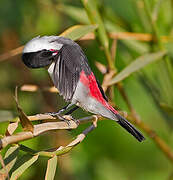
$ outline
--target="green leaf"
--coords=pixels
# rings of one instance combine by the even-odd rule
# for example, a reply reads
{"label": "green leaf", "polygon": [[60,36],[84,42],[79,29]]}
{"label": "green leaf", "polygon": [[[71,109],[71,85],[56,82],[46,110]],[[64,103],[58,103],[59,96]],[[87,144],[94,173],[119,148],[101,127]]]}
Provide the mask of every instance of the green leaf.
{"label": "green leaf", "polygon": [[166,53],[166,51],[158,51],[160,52],[151,53],[138,57],[137,59],[132,62],[126,67],[117,75],[107,84],[111,85],[121,81],[133,73],[139,70],[149,64],[157,60],[158,60],[163,57]]}
{"label": "green leaf", "polygon": [[92,24],[97,24],[99,25],[98,32],[98,36],[103,46],[107,48],[109,47],[109,43],[108,38],[106,34],[105,28],[99,13],[97,9],[97,4],[95,0],[90,0],[84,1],[86,0],[81,0],[84,6],[90,20]]}
{"label": "green leaf", "polygon": [[17,144],[16,146],[10,147],[7,151],[5,155],[4,160],[5,168],[4,168],[0,170],[0,174],[4,174],[9,173],[12,168],[14,165],[17,159],[17,156],[19,151],[19,147]]}
{"label": "green leaf", "polygon": [[157,20],[159,12],[162,6],[161,7],[162,3],[166,0],[159,0],[155,3],[154,8],[154,9],[152,13],[152,20],[155,21]]}
{"label": "green leaf", "polygon": [[54,180],[55,175],[56,171],[57,163],[57,156],[55,155],[54,157],[48,160],[47,169],[46,173],[45,180]]}
{"label": "green leaf", "polygon": [[[86,24],[90,23],[89,22],[88,18],[84,9],[85,8],[81,8],[68,5],[60,5],[56,7],[58,8],[57,9],[61,11],[78,22]],[[140,41],[130,40],[119,40],[122,42],[130,49],[131,49],[136,52],[143,54],[143,53],[147,53],[149,51],[149,47],[148,44],[144,43]],[[121,27],[117,24],[110,21],[109,19],[105,18],[104,20],[104,24],[107,31],[110,32],[126,32],[126,30]],[[105,7],[107,11],[111,11],[106,7]]]}
{"label": "green leaf", "polygon": [[17,161],[13,169],[12,168],[13,172],[11,176],[10,180],[15,180],[19,178],[23,173],[23,172],[29,168],[38,158],[38,155],[32,156],[27,154],[27,155],[22,156],[19,160],[20,161]]}
{"label": "green leaf", "polygon": [[[149,51],[149,47],[148,44],[145,43],[140,41],[134,40],[129,40],[121,39],[123,40],[119,40],[128,47],[128,49],[129,49],[141,54],[146,53]],[[128,31],[114,23],[107,19],[103,20],[105,21],[105,25],[108,32],[126,32]]]}
{"label": "green leaf", "polygon": [[97,5],[97,1],[95,0],[81,0],[84,6],[90,20],[91,24],[98,24],[98,31],[96,33],[97,36],[100,41],[102,46],[104,47],[104,51],[108,62],[109,68],[114,69],[114,64],[111,56],[109,50],[109,38],[108,38],[106,30],[103,22],[99,12],[98,9]]}
{"label": "green leaf", "polygon": [[57,6],[56,9],[67,15],[71,18],[75,19],[76,21],[81,23],[84,24],[89,24],[89,20],[87,15],[84,9],[85,8],[81,8],[74,6],[67,5],[61,4]]}
{"label": "green leaf", "polygon": [[164,103],[160,103],[160,107],[166,112],[171,115],[173,115],[173,107],[168,105]]}
{"label": "green leaf", "polygon": [[66,30],[61,34],[59,35],[62,36],[69,38],[73,40],[76,40],[89,33],[94,31],[98,26],[96,25],[77,25],[73,26]]}

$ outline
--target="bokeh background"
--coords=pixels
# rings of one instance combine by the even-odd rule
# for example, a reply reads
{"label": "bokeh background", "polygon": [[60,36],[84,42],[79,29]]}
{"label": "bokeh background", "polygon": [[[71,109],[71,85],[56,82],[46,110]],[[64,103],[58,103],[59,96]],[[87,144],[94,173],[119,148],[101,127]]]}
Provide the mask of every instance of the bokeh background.
{"label": "bokeh background", "polygon": [[[97,2],[99,10],[105,26],[108,32],[121,32],[148,33],[157,35],[158,40],[145,42],[132,40],[117,40],[117,45],[115,63],[116,68],[120,71],[136,58],[146,53],[162,50],[168,50],[167,56],[149,65],[122,81],[125,90],[134,108],[140,116],[143,122],[147,123],[173,150],[173,136],[172,132],[173,122],[173,67],[172,54],[173,40],[171,36],[173,35],[173,0],[101,0]],[[98,122],[98,126],[93,132],[88,135],[86,139],[69,153],[58,158],[58,165],[55,179],[70,180],[144,180],[169,180],[173,179],[173,175],[172,163],[154,142],[151,137],[149,137],[141,130],[146,136],[146,140],[141,144],[112,121],[106,120]],[[83,5],[79,0],[74,1],[72,0],[22,0],[12,0],[14,1],[0,0],[0,55],[24,44],[35,36],[42,35],[58,35],[71,26],[79,24],[89,24]],[[21,54],[14,57],[0,62],[0,133],[3,134],[7,126],[8,122],[3,122],[17,116],[16,106],[13,98],[15,86],[21,86],[25,84],[33,84],[43,87],[51,86],[52,83],[45,69],[29,69],[21,62]],[[55,111],[60,108],[65,104],[62,98],[58,94],[40,91],[32,93],[19,91],[19,98],[20,104],[27,115]],[[74,136],[78,134],[88,125],[81,125],[78,129],[70,131],[62,131],[52,132],[21,143],[36,150],[46,149],[66,144],[72,140]],[[96,60],[107,66],[107,61],[101,46],[97,40],[81,41],[80,44],[87,56],[92,69],[101,83],[103,76],[95,65]],[[29,180],[34,179],[40,180],[44,179],[48,158],[39,158],[19,179]],[[115,86],[113,101],[122,111],[130,112],[120,93]],[[79,110],[73,114],[76,117],[81,117],[88,116],[88,113]],[[168,36],[164,42],[159,38],[160,36]],[[3,155],[7,149],[4,149],[2,152]]]}

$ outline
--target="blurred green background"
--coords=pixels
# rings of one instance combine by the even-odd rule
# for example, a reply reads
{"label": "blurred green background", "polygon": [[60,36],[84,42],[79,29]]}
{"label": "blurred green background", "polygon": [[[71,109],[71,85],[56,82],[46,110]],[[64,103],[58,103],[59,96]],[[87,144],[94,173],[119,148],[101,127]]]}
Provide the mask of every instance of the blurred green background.
{"label": "blurred green background", "polygon": [[[166,49],[168,52],[167,56],[135,73],[122,82],[126,92],[132,104],[142,120],[150,126],[169,146],[173,148],[173,136],[172,132],[173,122],[173,63],[172,59],[173,55],[173,42],[171,37],[173,33],[173,0],[100,0],[98,3],[99,11],[104,22],[107,32],[124,32],[147,33],[155,34],[158,37],[157,41],[146,42],[131,40],[118,40],[116,54],[115,65],[119,72],[140,55],[147,53]],[[146,140],[142,143],[138,142],[121,128],[112,121],[105,120],[98,123],[98,127],[80,144],[69,153],[58,158],[58,165],[55,179],[70,180],[144,180],[169,180],[173,179],[173,173],[172,164],[158,147],[154,143],[151,138],[146,135]],[[0,55],[24,44],[37,35],[58,35],[66,29],[73,25],[80,24],[90,24],[83,6],[80,0],[29,0],[12,0],[14,1],[1,0],[0,11]],[[0,133],[3,134],[8,123],[2,122],[17,116],[16,106],[13,98],[15,86],[20,86],[26,84],[35,84],[41,87],[51,86],[52,83],[45,69],[29,69],[21,62],[21,54],[10,59],[0,62]],[[55,111],[61,108],[65,104],[62,98],[55,93],[41,92],[32,93],[19,91],[19,98],[20,104],[25,112],[29,115],[45,112]],[[67,144],[73,137],[81,132],[88,125],[81,125],[77,130],[50,132],[46,134],[21,143],[36,150],[40,150]],[[99,61],[107,66],[107,62],[104,53],[97,40],[79,42],[87,56],[92,69],[101,83],[104,76],[98,70],[95,65],[95,61]],[[19,179],[23,179],[27,180],[36,179],[40,180],[44,179],[48,159],[40,157],[38,161],[27,170]],[[119,91],[115,88],[114,103],[122,110],[129,112],[129,111]],[[87,113],[80,110],[74,113],[74,117],[85,117]],[[168,40],[163,42],[159,39],[161,35],[168,36]],[[2,151],[3,154],[7,149]]]}

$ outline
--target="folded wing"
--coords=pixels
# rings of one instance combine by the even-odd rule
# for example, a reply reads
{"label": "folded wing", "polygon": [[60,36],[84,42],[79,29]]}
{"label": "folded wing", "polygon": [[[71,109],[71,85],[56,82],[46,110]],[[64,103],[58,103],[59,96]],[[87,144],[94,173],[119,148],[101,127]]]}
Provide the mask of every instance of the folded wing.
{"label": "folded wing", "polygon": [[62,49],[61,49],[56,57],[54,69],[53,74],[53,80],[55,87],[59,90],[60,96],[61,94],[66,101],[70,101],[72,98],[76,88],[77,84],[78,83],[81,71],[84,70],[86,74],[90,74],[92,72],[91,71],[88,65],[88,61],[81,48],[77,45],[63,45]]}

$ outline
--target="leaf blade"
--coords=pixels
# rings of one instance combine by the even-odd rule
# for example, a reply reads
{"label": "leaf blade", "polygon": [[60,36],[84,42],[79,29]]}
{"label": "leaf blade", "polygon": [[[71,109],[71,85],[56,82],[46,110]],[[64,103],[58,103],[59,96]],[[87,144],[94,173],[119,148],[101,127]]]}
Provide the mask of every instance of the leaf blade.
{"label": "leaf blade", "polygon": [[54,157],[48,160],[47,169],[46,173],[45,180],[54,180],[55,175],[56,171],[57,163],[57,156],[55,155]]}
{"label": "leaf blade", "polygon": [[170,115],[173,115],[173,107],[165,103],[160,103],[160,107],[167,113]]}
{"label": "leaf blade", "polygon": [[[16,146],[10,147],[7,151],[5,155],[4,160],[5,168],[3,168],[0,170],[0,174],[5,174],[6,176],[7,178],[7,176],[12,168],[13,168],[14,165],[17,159],[17,156],[19,151],[19,147],[17,144]],[[7,172],[8,174],[6,174]]]}
{"label": "leaf blade", "polygon": [[161,58],[166,54],[166,51],[158,51],[158,52],[146,54],[137,58],[137,59],[132,62],[113,78],[108,84],[108,85],[112,85],[119,82],[123,80],[133,73],[139,70],[149,64],[160,59]]}
{"label": "leaf blade", "polygon": [[89,33],[95,30],[95,28],[96,30],[98,26],[96,25],[77,25],[70,27],[71,28],[65,30],[64,32],[59,35],[59,36],[63,36],[71,39],[75,41],[76,40]]}
{"label": "leaf blade", "polygon": [[18,162],[16,163],[15,168],[15,169],[12,174],[10,180],[15,180],[19,178],[17,177],[20,177],[26,169],[27,169],[38,159],[38,155],[32,156],[31,158],[31,156],[27,154],[27,155],[22,156]]}
{"label": "leaf blade", "polygon": [[96,0],[90,0],[84,1],[86,0],[81,0],[85,8],[86,12],[88,15],[89,21],[90,19],[91,24],[98,24],[98,29],[96,33],[95,33],[104,49],[104,50],[108,63],[110,69],[115,69],[113,61],[109,51],[109,38],[108,38],[104,23],[103,22],[100,14],[98,10],[98,5]]}
{"label": "leaf blade", "polygon": [[74,6],[65,4],[59,4],[61,5],[57,5],[56,8],[59,11],[64,14],[68,15],[69,17],[74,19],[81,24],[89,24],[89,20],[87,15],[84,9],[79,7]]}

